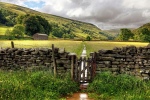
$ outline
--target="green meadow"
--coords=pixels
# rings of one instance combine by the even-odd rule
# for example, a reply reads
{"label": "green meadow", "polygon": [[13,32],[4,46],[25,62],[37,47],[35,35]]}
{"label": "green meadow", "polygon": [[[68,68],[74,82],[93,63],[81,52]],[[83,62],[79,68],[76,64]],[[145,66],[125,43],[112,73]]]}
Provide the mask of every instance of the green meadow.
{"label": "green meadow", "polygon": [[[84,46],[85,44],[87,51],[88,56],[90,52],[99,52],[97,51],[103,49],[106,50],[110,50],[114,48],[115,47],[119,47],[130,46],[132,45],[138,47],[143,47],[148,45],[148,43],[138,42],[120,42],[104,41],[81,41],[65,40],[53,40],[41,41],[37,40],[39,41],[33,40],[14,40],[14,44],[16,48],[51,48],[51,47],[53,43],[55,47],[60,48],[66,48],[64,49],[68,52],[72,52],[75,53],[79,56],[82,52]],[[11,47],[11,41],[8,40],[4,41],[6,40],[2,41],[4,40],[0,41],[0,47],[3,48]]]}
{"label": "green meadow", "polygon": [[5,31],[8,29],[10,29],[10,31],[13,27],[1,26],[0,27],[0,35],[5,35]]}

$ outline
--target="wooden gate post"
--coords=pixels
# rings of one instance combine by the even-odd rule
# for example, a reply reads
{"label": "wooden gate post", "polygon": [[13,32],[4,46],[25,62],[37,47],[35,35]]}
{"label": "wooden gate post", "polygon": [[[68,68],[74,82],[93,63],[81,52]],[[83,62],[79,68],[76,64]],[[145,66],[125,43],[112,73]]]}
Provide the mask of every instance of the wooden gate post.
{"label": "wooden gate post", "polygon": [[96,73],[96,52],[93,53],[92,61],[93,63],[92,64],[93,67],[92,70],[93,68],[92,72],[93,70],[92,75],[92,79],[95,77]]}
{"label": "wooden gate post", "polygon": [[74,78],[75,76],[75,81],[78,82],[78,71],[79,73],[78,68],[78,57],[76,55],[75,60],[75,71],[74,76],[75,74]]}
{"label": "wooden gate post", "polygon": [[11,47],[14,48],[14,43],[15,42],[11,41]]}
{"label": "wooden gate post", "polygon": [[57,69],[55,56],[55,51],[54,44],[52,44],[52,57],[53,61],[54,73],[54,77],[56,77],[57,73]]}
{"label": "wooden gate post", "polygon": [[72,81],[73,79],[74,74],[73,76],[74,69],[74,55],[71,55],[71,77]]}

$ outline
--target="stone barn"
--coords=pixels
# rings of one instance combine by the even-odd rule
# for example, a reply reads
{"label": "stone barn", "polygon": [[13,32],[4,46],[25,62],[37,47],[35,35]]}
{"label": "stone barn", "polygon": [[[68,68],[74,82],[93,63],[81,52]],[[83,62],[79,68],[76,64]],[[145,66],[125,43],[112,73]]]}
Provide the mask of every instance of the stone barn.
{"label": "stone barn", "polygon": [[48,40],[48,35],[47,34],[37,33],[33,35],[33,39],[36,40]]}

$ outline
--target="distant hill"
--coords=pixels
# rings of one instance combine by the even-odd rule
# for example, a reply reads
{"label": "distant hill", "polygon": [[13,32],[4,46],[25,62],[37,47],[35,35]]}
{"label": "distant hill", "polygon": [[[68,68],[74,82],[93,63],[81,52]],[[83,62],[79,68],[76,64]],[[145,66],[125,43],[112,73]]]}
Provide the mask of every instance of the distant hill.
{"label": "distant hill", "polygon": [[138,28],[137,28],[131,31],[135,34],[140,34],[138,33],[141,29],[146,28],[150,31],[150,23],[145,23],[147,24],[144,24]]}
{"label": "distant hill", "polygon": [[[108,39],[113,39],[117,37],[120,33],[120,29],[119,28],[117,29],[102,30],[101,32],[107,35]],[[136,30],[133,28],[126,28],[129,29],[132,31]]]}
{"label": "distant hill", "polygon": [[120,29],[110,29],[108,30],[102,30],[102,32],[106,33],[114,37],[120,33]]}
{"label": "distant hill", "polygon": [[148,28],[149,31],[150,29],[150,23],[147,23],[143,25],[136,29],[137,30],[143,28]]}
{"label": "distant hill", "polygon": [[93,39],[97,39],[104,40],[108,39],[108,36],[103,34],[98,33],[101,32],[101,29],[100,29],[94,25],[89,23],[79,21],[66,18],[50,14],[44,13],[39,12],[28,8],[12,4],[1,2],[0,3],[0,9],[4,9],[10,12],[12,12],[18,15],[19,17],[19,15],[23,15],[30,14],[39,15],[43,17],[49,21],[49,23],[53,24],[57,24],[59,27],[67,29],[71,29],[71,33],[75,35],[77,39],[78,38],[80,39],[84,39],[88,36],[92,37]]}
{"label": "distant hill", "polygon": [[150,42],[150,34],[149,36],[150,32],[150,23],[145,23],[147,24],[144,24],[138,28],[133,30],[132,33],[133,31],[134,36],[134,40],[138,41],[149,42]]}

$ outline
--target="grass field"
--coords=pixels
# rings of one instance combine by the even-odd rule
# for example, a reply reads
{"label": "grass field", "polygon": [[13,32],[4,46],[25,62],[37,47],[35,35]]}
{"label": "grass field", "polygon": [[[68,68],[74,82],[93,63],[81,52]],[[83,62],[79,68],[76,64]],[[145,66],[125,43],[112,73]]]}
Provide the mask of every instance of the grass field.
{"label": "grass field", "polygon": [[5,35],[5,31],[8,29],[10,29],[11,31],[12,27],[2,26],[0,26],[0,35]]}
{"label": "grass field", "polygon": [[[41,41],[26,40],[22,41],[24,40],[18,41],[20,40],[16,40],[14,41],[15,47],[20,48],[51,48],[52,43],[53,45],[54,43],[55,47],[62,48],[66,48],[64,49],[68,52],[73,52],[77,54],[79,56],[81,53],[83,49],[84,45],[86,45],[87,53],[88,55],[91,52],[97,52],[97,51],[102,49],[107,50],[113,49],[115,47],[121,47],[133,45],[139,47],[147,46],[148,44],[149,43],[135,42],[118,42],[102,41],[84,41],[86,42],[79,41],[63,40],[57,40]],[[11,41],[0,41],[0,47],[4,48],[11,47]]]}

